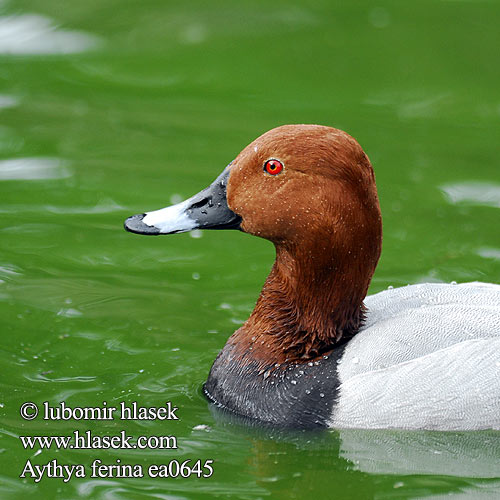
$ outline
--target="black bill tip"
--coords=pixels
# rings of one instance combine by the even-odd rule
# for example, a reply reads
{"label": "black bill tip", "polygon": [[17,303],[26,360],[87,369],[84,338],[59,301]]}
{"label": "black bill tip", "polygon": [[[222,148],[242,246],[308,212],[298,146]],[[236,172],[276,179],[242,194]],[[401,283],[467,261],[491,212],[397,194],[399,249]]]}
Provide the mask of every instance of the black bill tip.
{"label": "black bill tip", "polygon": [[147,235],[160,235],[160,230],[154,226],[150,226],[144,223],[143,218],[147,215],[144,213],[131,216],[125,220],[124,225],[125,230],[133,233]]}

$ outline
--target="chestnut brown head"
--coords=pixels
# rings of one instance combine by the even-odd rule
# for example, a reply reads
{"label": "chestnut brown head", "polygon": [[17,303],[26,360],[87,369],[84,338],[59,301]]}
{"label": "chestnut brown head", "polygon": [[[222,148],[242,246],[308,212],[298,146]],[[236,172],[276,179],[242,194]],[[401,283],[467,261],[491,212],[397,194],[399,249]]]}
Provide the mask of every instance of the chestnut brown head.
{"label": "chestnut brown head", "polygon": [[357,142],[346,133],[329,127],[313,125],[285,125],[265,133],[245,148],[231,164],[227,190],[227,200],[229,208],[242,218],[240,226],[243,231],[285,245],[303,244],[305,240],[317,242],[323,239],[342,239],[341,245],[345,246],[354,241],[379,240],[381,228],[380,213],[372,168],[368,159]]}
{"label": "chestnut brown head", "polygon": [[332,269],[350,270],[345,279],[350,279],[364,297],[381,251],[381,218],[373,170],[368,158],[355,140],[343,131],[320,125],[286,125],[268,131],[247,146],[210,186],[186,201],[163,209],[133,216],[126,220],[125,228],[132,232],[151,235],[178,233],[196,229],[240,229],[246,232],[273,241],[278,251],[283,250],[294,259],[302,258],[315,266],[318,275]]}

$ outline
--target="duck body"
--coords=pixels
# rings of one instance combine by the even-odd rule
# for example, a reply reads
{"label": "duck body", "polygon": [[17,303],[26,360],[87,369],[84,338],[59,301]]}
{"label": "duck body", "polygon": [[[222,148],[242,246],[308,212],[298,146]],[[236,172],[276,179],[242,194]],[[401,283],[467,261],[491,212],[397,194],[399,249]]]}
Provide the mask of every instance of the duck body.
{"label": "duck body", "polygon": [[126,230],[145,235],[171,234],[196,229],[237,229],[272,241],[277,257],[250,317],[228,340],[213,365],[203,391],[210,401],[240,416],[280,426],[306,428],[323,427],[464,430],[500,428],[500,285],[477,283],[459,284],[423,284],[393,289],[365,297],[381,251],[382,233],[381,217],[372,164],[357,142],[343,131],[318,125],[287,125],[269,131],[247,146],[210,186],[188,200],[170,207],[130,217],[125,223]]}
{"label": "duck body", "polygon": [[500,429],[500,285],[480,283],[451,284],[432,284],[414,285],[385,291],[365,298],[367,311],[365,324],[351,340],[312,361],[264,367],[235,353],[229,342],[216,359],[204,388],[206,396],[217,404],[238,414],[275,424],[297,427],[376,428],[455,430]]}
{"label": "duck body", "polygon": [[218,355],[212,367],[207,381],[202,388],[207,398],[219,407],[244,417],[283,427],[306,429],[328,427],[339,392],[339,377],[338,364],[341,360],[346,346],[340,346],[328,354],[307,362],[285,363],[281,365],[272,364],[264,365],[250,356],[243,360],[234,345],[228,343]]}

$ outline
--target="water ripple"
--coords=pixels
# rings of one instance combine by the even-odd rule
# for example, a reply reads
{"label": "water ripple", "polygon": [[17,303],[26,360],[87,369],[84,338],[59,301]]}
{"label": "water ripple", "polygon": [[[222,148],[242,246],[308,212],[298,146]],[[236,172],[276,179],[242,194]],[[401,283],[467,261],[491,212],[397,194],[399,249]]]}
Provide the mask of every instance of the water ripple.
{"label": "water ripple", "polygon": [[57,158],[45,157],[33,157],[29,158],[9,159],[0,161],[0,180],[36,180],[59,179],[70,177],[71,173],[62,160]]}
{"label": "water ripple", "polygon": [[0,94],[0,109],[5,109],[15,107],[19,104],[19,100],[16,97],[4,94]]}
{"label": "water ripple", "polygon": [[[120,211],[133,211],[120,205],[110,198],[104,198],[95,205],[91,206],[66,206],[44,205],[9,205],[4,207],[0,207],[0,213],[47,213],[59,215],[73,215],[96,214],[103,214]],[[0,171],[0,180],[2,179]]]}
{"label": "water ripple", "polygon": [[79,31],[72,31],[59,29],[50,18],[35,14],[0,16],[0,53],[7,54],[39,55],[56,54],[68,54],[77,53],[96,48],[100,43],[100,39],[94,35]]}
{"label": "water ripple", "polygon": [[482,257],[485,258],[491,259],[498,260],[500,261],[500,249],[484,247],[477,250],[477,254]]}
{"label": "water ripple", "polygon": [[490,183],[472,182],[464,182],[445,185],[440,187],[443,192],[450,203],[455,204],[464,202],[500,208],[500,185]]}
{"label": "water ripple", "polygon": [[81,383],[86,383],[91,382],[96,380],[96,376],[83,376],[67,377],[49,378],[42,374],[31,375],[29,374],[24,374],[24,377],[28,380],[34,382],[39,382],[62,383],[72,383],[76,382]]}

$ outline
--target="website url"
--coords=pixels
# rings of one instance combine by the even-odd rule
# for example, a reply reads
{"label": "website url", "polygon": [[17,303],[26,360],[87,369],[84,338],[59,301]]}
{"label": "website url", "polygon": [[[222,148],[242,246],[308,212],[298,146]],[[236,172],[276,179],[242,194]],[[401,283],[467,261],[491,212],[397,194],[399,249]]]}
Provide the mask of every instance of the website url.
{"label": "website url", "polygon": [[147,436],[141,435],[136,438],[128,435],[123,431],[116,435],[106,436],[95,435],[89,430],[83,433],[76,430],[70,436],[20,436],[21,443],[25,449],[49,449],[53,448],[60,449],[178,449],[176,436]]}

